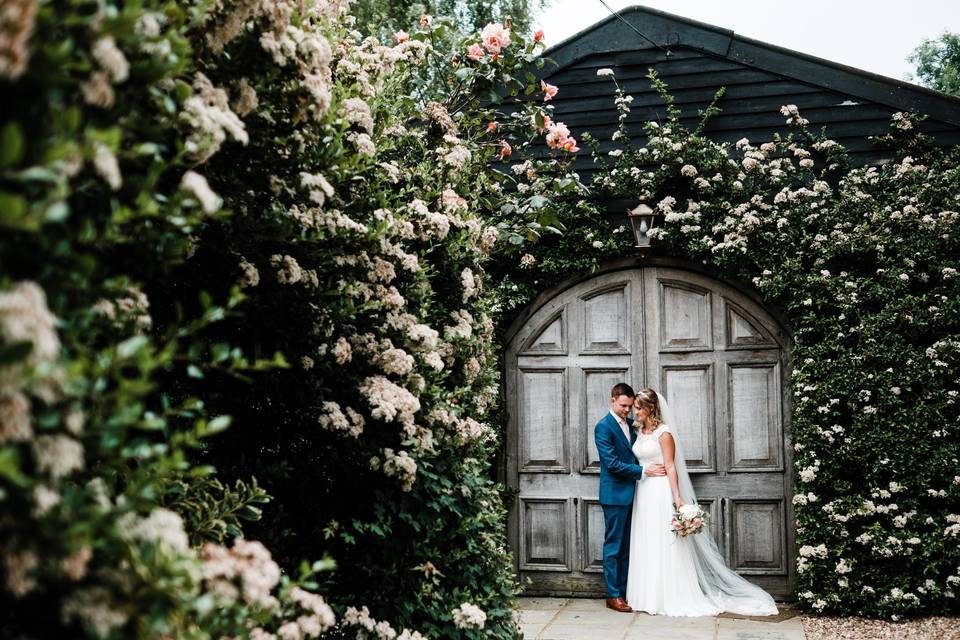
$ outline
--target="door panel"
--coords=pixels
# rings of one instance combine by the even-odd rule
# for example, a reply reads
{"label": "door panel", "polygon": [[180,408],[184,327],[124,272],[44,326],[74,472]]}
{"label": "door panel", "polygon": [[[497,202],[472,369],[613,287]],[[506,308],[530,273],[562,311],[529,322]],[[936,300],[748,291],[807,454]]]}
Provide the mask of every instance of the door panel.
{"label": "door panel", "polygon": [[582,542],[582,561],[581,568],[583,572],[602,574],[602,551],[604,539],[604,519],[601,507],[598,500],[594,499],[581,499],[582,509],[581,515],[583,526],[579,528]]}
{"label": "door panel", "polygon": [[566,332],[565,321],[562,314],[557,314],[556,317],[549,319],[547,325],[532,342],[526,352],[535,353],[549,353],[562,354],[566,352]]}
{"label": "door panel", "polygon": [[712,342],[712,317],[710,292],[681,281],[659,280],[660,351],[710,350]]}
{"label": "door panel", "polygon": [[728,377],[731,436],[730,471],[782,470],[782,456],[783,444],[780,434],[780,397],[778,363],[730,365]]}
{"label": "door panel", "polygon": [[583,317],[583,352],[600,352],[629,353],[629,343],[630,329],[627,312],[630,307],[629,282],[619,282],[608,290],[593,294],[580,301]]}
{"label": "door panel", "polygon": [[569,560],[570,555],[568,517],[568,498],[544,499],[521,498],[523,533],[523,541],[521,557],[521,568],[543,571],[570,571]]}
{"label": "door panel", "polygon": [[785,573],[784,535],[783,500],[741,499],[732,501],[732,533],[731,538],[734,542],[732,567],[737,571],[744,574],[760,574]]}
{"label": "door panel", "polygon": [[738,348],[751,349],[761,347],[776,348],[776,342],[759,326],[761,325],[746,312],[730,302],[726,301],[726,346],[729,350]]}
{"label": "door panel", "polygon": [[566,422],[563,408],[565,388],[565,369],[528,369],[521,372],[520,383],[523,412],[521,416],[522,450],[521,458],[523,471],[560,472],[568,472],[565,441],[566,437]]}
{"label": "door panel", "polygon": [[691,474],[699,472],[712,472],[716,471],[714,438],[715,434],[713,401],[712,364],[682,366],[662,366],[660,391],[667,399],[676,424],[669,425],[675,430],[683,448],[688,470]]}

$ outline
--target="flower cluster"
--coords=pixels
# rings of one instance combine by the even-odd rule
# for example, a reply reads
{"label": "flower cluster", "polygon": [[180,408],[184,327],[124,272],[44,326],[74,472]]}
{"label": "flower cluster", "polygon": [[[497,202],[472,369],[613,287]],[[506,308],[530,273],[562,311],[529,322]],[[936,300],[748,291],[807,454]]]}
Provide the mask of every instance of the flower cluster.
{"label": "flower cluster", "polygon": [[509,27],[499,23],[489,23],[484,28],[480,34],[480,42],[470,44],[467,48],[467,57],[472,60],[478,62],[484,60],[489,54],[491,62],[496,62],[500,57],[503,50],[511,44],[511,32]]}
{"label": "flower cluster", "polygon": [[358,640],[425,640],[419,632],[404,629],[399,635],[387,621],[378,621],[371,617],[368,607],[364,606],[361,608],[349,607],[346,611],[343,618],[343,626],[354,633],[354,637]]}
{"label": "flower cluster", "polygon": [[474,604],[465,602],[452,612],[455,625],[462,629],[483,629],[487,617],[485,612]]}
{"label": "flower cluster", "polygon": [[[212,543],[206,543],[201,550],[200,557],[202,561],[204,579],[208,590],[229,601],[243,600],[246,604],[270,609],[280,605],[271,593],[280,580],[280,570],[265,547],[258,542],[236,539],[231,549]],[[332,617],[331,613],[324,617]]]}

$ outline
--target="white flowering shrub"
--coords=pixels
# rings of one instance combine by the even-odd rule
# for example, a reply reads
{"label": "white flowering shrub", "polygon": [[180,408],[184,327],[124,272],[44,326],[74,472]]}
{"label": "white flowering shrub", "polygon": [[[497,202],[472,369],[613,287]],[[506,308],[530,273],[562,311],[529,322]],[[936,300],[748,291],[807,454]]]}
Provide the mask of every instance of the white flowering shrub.
{"label": "white flowering shrub", "polygon": [[[567,168],[578,141],[546,104],[559,88],[531,83],[543,34],[527,42],[506,23],[493,23],[450,48],[452,22],[427,18],[385,43],[354,31],[345,1],[199,3],[23,2],[4,10],[0,64],[5,102],[0,131],[0,483],[0,547],[3,553],[0,634],[6,637],[187,637],[314,638],[516,637],[510,604],[516,591],[505,541],[505,510],[490,467],[500,439],[490,420],[500,396],[493,336],[499,302],[485,272],[491,256],[533,240],[556,223],[558,197],[584,190]],[[503,162],[544,139],[554,154],[510,173]],[[533,106],[517,99],[528,86],[542,98]]]}
{"label": "white flowering shrub", "polygon": [[781,311],[792,337],[792,425],[800,603],[812,610],[891,617],[956,611],[960,578],[960,431],[960,390],[956,374],[960,356],[960,280],[957,276],[960,232],[960,156],[955,149],[937,149],[918,132],[916,115],[898,114],[891,121],[891,134],[880,141],[897,160],[880,166],[852,168],[841,145],[809,131],[796,105],[784,105],[783,113],[794,133],[781,139],[725,145],[708,141],[702,130],[716,108],[707,109],[698,128],[684,127],[664,84],[650,76],[668,105],[668,119],[644,124],[645,145],[630,140],[626,123],[631,97],[617,91],[621,126],[614,136],[619,154],[594,155],[603,168],[593,185],[595,199],[573,198],[562,220],[566,233],[525,249],[525,254],[496,266],[504,307],[518,309],[556,281],[592,270],[602,262],[635,255],[630,230],[610,228],[598,198],[637,197],[658,211],[652,253],[702,262],[720,274],[752,286],[767,303]]}
{"label": "white flowering shrub", "polygon": [[[276,498],[267,518],[249,528],[289,567],[323,549],[343,567],[329,578],[330,600],[366,613],[348,626],[373,636],[379,624],[414,629],[432,637],[510,637],[516,632],[509,605],[515,590],[504,533],[506,513],[489,465],[501,442],[489,419],[500,398],[494,335],[497,301],[484,272],[492,255],[536,236],[551,223],[556,196],[584,189],[566,170],[577,140],[562,123],[553,123],[546,89],[534,106],[518,101],[542,44],[513,33],[508,24],[493,23],[446,50],[451,24],[440,18],[419,21],[385,43],[352,30],[350,16],[293,9],[285,15],[251,13],[247,25],[229,38],[210,35],[219,45],[204,73],[213,87],[230,87],[245,77],[244,91],[255,92],[257,107],[242,119],[247,142],[223,147],[202,166],[204,175],[233,217],[210,219],[197,236],[196,254],[175,274],[177,290],[244,288],[244,306],[216,331],[248,353],[283,353],[291,368],[237,377],[204,374],[185,383],[212,409],[234,417],[229,437],[212,442],[206,454],[226,479],[256,477]],[[539,139],[551,142],[553,157],[529,164],[543,175],[543,190],[522,192],[515,188],[518,177],[501,163]],[[467,600],[485,614],[485,624],[459,625],[452,611]],[[444,90],[420,99],[424,78]]]}
{"label": "white flowering shrub", "polygon": [[25,1],[4,8],[0,71],[6,108],[0,128],[0,166],[5,184],[0,199],[0,500],[0,634],[4,637],[269,637],[285,628],[299,638],[317,637],[337,624],[333,610],[316,592],[312,575],[330,563],[308,564],[284,575],[264,545],[243,538],[242,522],[257,519],[267,496],[255,481],[238,480],[227,486],[196,459],[205,439],[227,428],[231,418],[206,411],[203,402],[170,382],[200,371],[233,375],[275,367],[283,362],[251,361],[224,343],[213,344],[203,335],[242,301],[238,290],[226,292],[217,302],[208,294],[171,324],[158,313],[155,282],[170,280],[172,269],[192,255],[195,230],[221,213],[221,202],[193,159],[209,159],[226,143],[248,141],[242,121],[192,62],[190,16],[166,4],[149,2],[129,8],[94,2],[67,5]]}

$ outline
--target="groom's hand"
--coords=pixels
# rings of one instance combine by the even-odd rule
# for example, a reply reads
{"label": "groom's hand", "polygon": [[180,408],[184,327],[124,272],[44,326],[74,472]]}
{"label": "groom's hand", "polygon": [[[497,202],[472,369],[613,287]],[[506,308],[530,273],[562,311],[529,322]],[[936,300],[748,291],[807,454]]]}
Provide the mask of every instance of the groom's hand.
{"label": "groom's hand", "polygon": [[652,464],[643,466],[643,476],[665,476],[666,474],[665,466],[662,464]]}

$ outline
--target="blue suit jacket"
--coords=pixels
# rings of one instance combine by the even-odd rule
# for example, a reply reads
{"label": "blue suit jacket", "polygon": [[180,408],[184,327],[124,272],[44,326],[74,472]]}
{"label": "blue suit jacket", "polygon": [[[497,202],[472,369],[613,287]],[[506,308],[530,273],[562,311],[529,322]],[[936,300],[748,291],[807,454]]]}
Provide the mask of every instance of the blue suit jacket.
{"label": "blue suit jacket", "polygon": [[[631,429],[629,442],[625,436],[619,424],[610,412],[595,425],[595,441],[599,455],[601,471],[600,478],[599,501],[601,505],[629,505],[633,502],[636,486],[636,481],[642,479],[643,466],[637,464],[631,448],[636,439],[636,433]],[[628,424],[632,424],[632,420],[628,418]]]}

